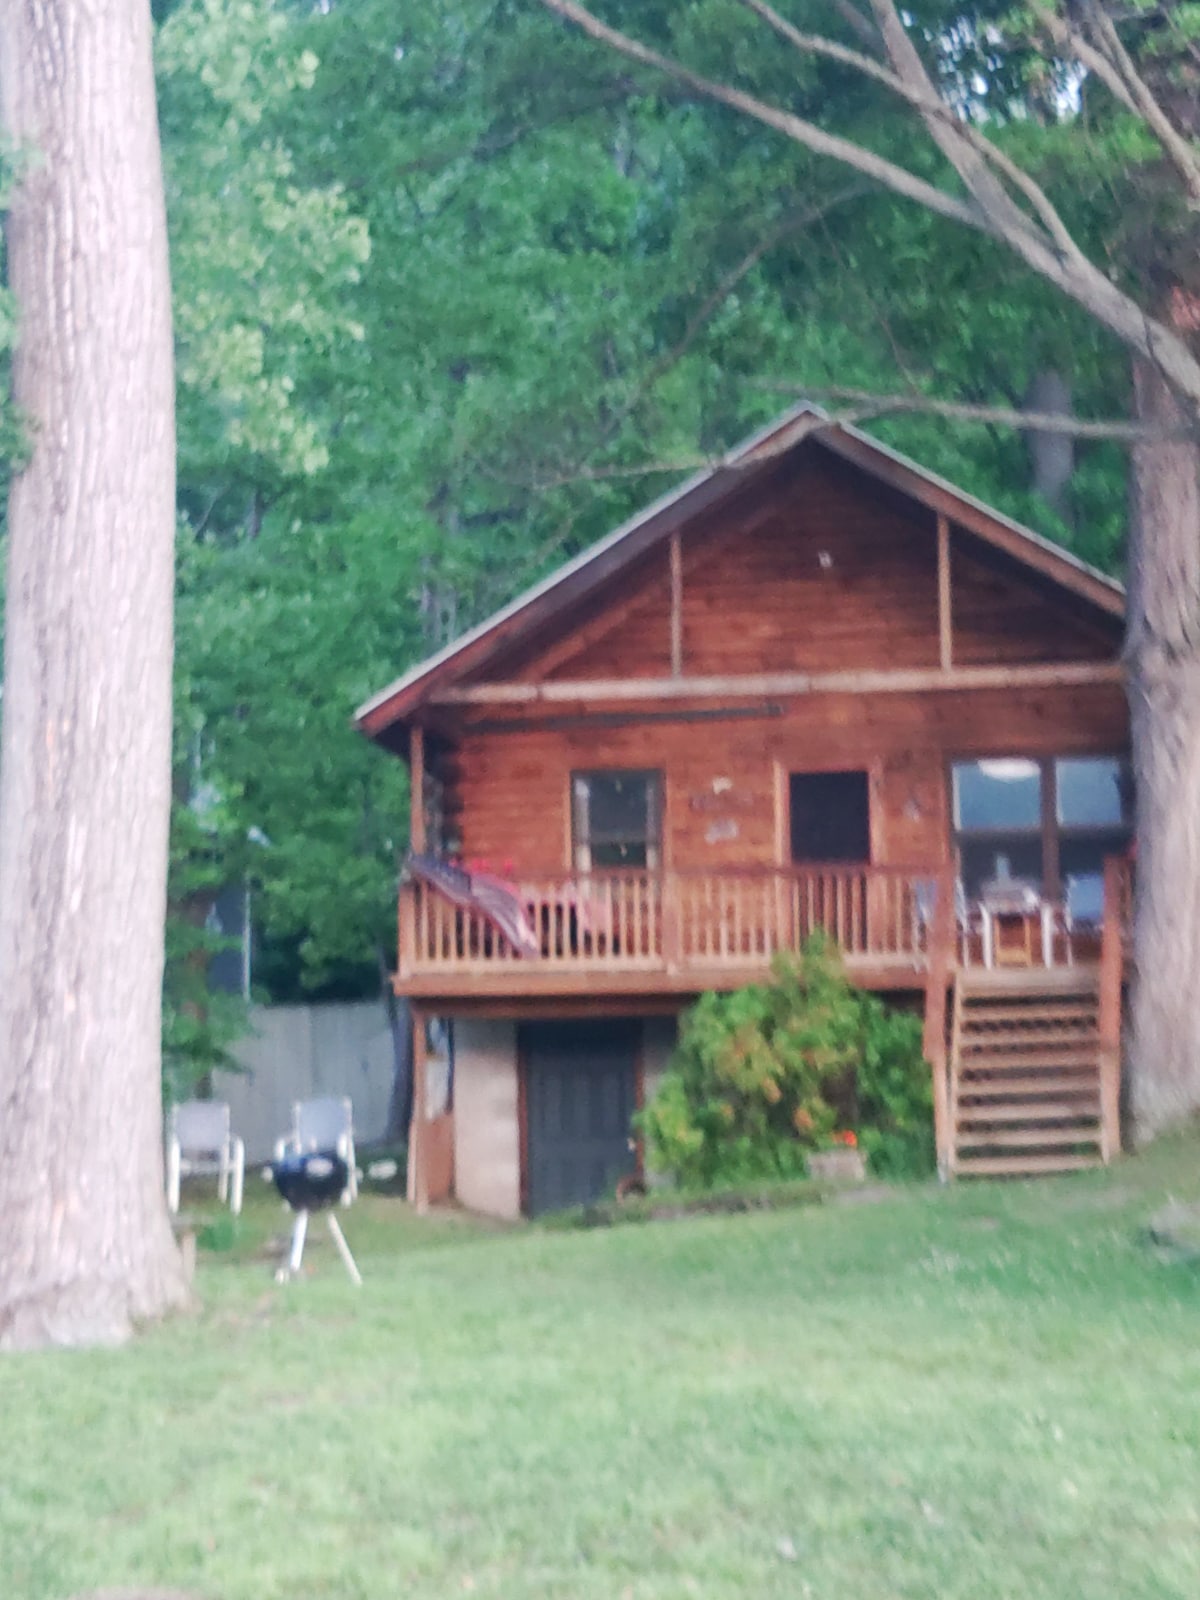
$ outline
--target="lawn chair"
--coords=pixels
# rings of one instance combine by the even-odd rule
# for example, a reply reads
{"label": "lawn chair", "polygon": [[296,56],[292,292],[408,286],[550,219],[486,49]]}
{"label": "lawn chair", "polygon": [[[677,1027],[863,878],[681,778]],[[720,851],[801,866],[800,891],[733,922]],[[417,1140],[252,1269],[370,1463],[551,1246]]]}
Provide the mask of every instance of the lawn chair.
{"label": "lawn chair", "polygon": [[342,1205],[348,1205],[357,1198],[358,1186],[351,1100],[345,1097],[325,1096],[294,1103],[292,1127],[290,1134],[276,1143],[275,1160],[280,1163],[289,1154],[307,1155],[317,1153],[337,1156],[345,1164],[347,1179],[341,1197]]}
{"label": "lawn chair", "polygon": [[228,1200],[232,1214],[238,1215],[242,1209],[245,1157],[243,1140],[232,1133],[230,1107],[225,1101],[189,1100],[172,1107],[168,1117],[166,1168],[168,1205],[173,1214],[179,1212],[181,1177],[217,1173],[218,1195],[223,1204]]}

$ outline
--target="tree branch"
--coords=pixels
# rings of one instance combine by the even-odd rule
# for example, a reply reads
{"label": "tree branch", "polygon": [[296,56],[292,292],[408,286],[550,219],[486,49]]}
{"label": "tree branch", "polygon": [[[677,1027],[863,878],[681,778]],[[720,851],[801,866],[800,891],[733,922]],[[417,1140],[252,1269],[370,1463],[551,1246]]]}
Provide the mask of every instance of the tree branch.
{"label": "tree branch", "polygon": [[[1029,411],[1024,409],[939,400],[919,393],[881,394],[859,388],[832,385],[815,387],[782,381],[763,380],[753,386],[799,398],[839,400],[854,403],[854,410],[833,414],[831,422],[851,422],[904,413],[934,415],[948,420],[1016,428],[1026,431],[1063,434],[1079,438],[1133,444],[1172,437],[1158,428],[1123,419],[1081,419],[1066,413]],[[1197,437],[1200,427],[1190,430],[1185,437]]]}
{"label": "tree branch", "polygon": [[705,98],[721,103],[785,134],[795,142],[837,160],[937,214],[987,234],[996,232],[988,216],[974,203],[956,198],[902,167],[849,140],[829,133],[816,125],[731,86],[710,80],[600,21],[574,0],[542,0],[542,4],[592,37],[640,64],[657,69]]}
{"label": "tree branch", "polygon": [[1117,100],[1130,112],[1138,115],[1138,108],[1130,92],[1108,60],[1077,32],[1065,17],[1056,11],[1039,8],[1035,14],[1035,27],[1063,54],[1072,56],[1079,64],[1102,81]]}
{"label": "tree branch", "polygon": [[1038,234],[986,163],[1006,166],[1006,174],[1034,204],[1056,252],[1071,259],[1083,259],[1081,252],[1047,196],[1029,175],[1001,155],[990,142],[975,133],[972,138],[960,119],[933,109],[944,105],[892,0],[871,0],[872,10],[896,78],[906,98],[919,110],[929,135],[958,174],[983,211],[994,220],[994,231],[1010,243],[1014,235],[1028,234],[1039,247],[1045,246],[1045,237]]}
{"label": "tree branch", "polygon": [[685,356],[704,326],[737,286],[769,252],[789,237],[821,221],[839,206],[873,191],[865,184],[851,184],[828,200],[787,218],[763,238],[720,280],[689,319],[679,340],[655,362],[636,386],[632,395],[619,409],[602,442],[611,438],[653,386]]}
{"label": "tree branch", "polygon": [[[822,36],[809,34],[796,28],[764,0],[738,0],[801,53],[836,61],[880,83],[919,112],[928,125],[931,118],[940,119],[955,137],[999,171],[1029,201],[1053,242],[1065,254],[1079,250],[1056,208],[1037,182],[940,97],[913,51],[911,56],[916,69],[909,80],[873,59]],[[998,187],[994,198],[1014,224],[1029,226],[1029,221]]]}
{"label": "tree branch", "polygon": [[[937,118],[929,117],[930,130],[939,143],[946,140],[948,157],[964,175],[972,197],[963,201],[873,152],[728,85],[716,83],[601,22],[575,0],[541,0],[547,8],[577,25],[588,35],[636,61],[662,72],[698,94],[730,107],[778,131],[817,154],[829,156],[932,212],[1000,240],[1042,278],[1054,285],[1132,349],[1154,363],[1179,395],[1200,411],[1200,364],[1186,343],[1118,287],[1075,246],[1067,252],[1035,230],[984,163],[983,158]],[[933,94],[925,72],[890,0],[871,0],[893,67],[899,67],[893,47],[904,62],[915,61],[919,83],[907,80],[925,95]]]}
{"label": "tree branch", "polygon": [[1200,203],[1200,164],[1190,143],[1175,127],[1140,73],[1122,41],[1112,20],[1096,0],[1084,0],[1083,14],[1099,45],[1126,86],[1139,114],[1154,134],[1186,186],[1193,202]]}
{"label": "tree branch", "polygon": [[[640,401],[667,372],[682,360],[705,324],[749,272],[775,247],[796,233],[824,219],[833,209],[869,191],[868,185],[851,184],[825,202],[786,219],[759,241],[720,281],[690,317],[679,340],[652,365],[594,442],[593,450],[601,450],[633,413]],[[521,485],[538,494],[581,481],[597,481],[602,477],[639,477],[654,469],[621,467],[591,468],[577,465],[533,482],[526,481]],[[520,567],[521,574],[537,571],[569,537],[578,515],[573,511]],[[667,463],[658,469],[664,472],[678,470]],[[505,585],[510,583],[511,573],[505,573]],[[685,465],[678,471],[696,470]]]}

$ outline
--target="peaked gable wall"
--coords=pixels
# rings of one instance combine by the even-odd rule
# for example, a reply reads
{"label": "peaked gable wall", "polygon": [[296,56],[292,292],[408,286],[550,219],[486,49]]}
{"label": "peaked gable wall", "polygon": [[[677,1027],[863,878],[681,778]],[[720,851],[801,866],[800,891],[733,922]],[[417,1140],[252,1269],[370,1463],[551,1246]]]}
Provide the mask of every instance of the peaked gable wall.
{"label": "peaked gable wall", "polygon": [[[687,676],[934,667],[938,662],[936,521],[931,512],[881,488],[817,446],[810,446],[766,489],[683,530],[683,657]],[[961,666],[1111,659],[1119,637],[1119,626],[1089,619],[1071,597],[1057,595],[1006,558],[955,532],[951,560],[955,662]],[[647,559],[583,619],[565,623],[563,634],[507,673],[526,680],[660,677],[670,672],[669,565],[665,548]]]}

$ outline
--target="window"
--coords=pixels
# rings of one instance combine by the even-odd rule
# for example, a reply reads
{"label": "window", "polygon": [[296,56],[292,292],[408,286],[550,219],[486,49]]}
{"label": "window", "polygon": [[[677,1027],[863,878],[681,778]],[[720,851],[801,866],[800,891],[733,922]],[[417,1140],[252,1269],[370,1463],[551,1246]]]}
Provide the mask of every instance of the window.
{"label": "window", "polygon": [[574,774],[572,780],[573,859],[576,870],[658,868],[661,857],[661,774],[650,771],[599,771]]}
{"label": "window", "polygon": [[954,764],[952,772],[953,822],[964,887],[968,895],[977,895],[987,881],[1011,879],[1031,881],[1053,894],[1062,893],[1083,917],[1099,902],[1104,856],[1122,851],[1128,844],[1132,822],[1132,786],[1127,763],[1116,757],[1077,757],[1041,760],[1004,756]]}
{"label": "window", "polygon": [[1074,921],[1099,922],[1103,901],[1103,858],[1126,849],[1132,828],[1132,784],[1127,764],[1114,758],[1058,760],[1055,769],[1059,883]]}

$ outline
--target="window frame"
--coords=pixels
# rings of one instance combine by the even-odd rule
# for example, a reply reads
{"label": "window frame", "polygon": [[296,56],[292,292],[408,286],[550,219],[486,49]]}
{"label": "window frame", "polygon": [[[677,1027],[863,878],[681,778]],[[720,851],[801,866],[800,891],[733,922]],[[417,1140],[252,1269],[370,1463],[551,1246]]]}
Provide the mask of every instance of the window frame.
{"label": "window frame", "polygon": [[[633,872],[659,872],[663,866],[665,798],[665,777],[661,768],[595,766],[571,770],[568,780],[569,817],[569,854],[571,870],[576,873]],[[637,779],[646,781],[646,833],[644,838],[616,833],[604,833],[598,840],[591,826],[589,794],[585,803],[579,792],[578,784],[596,779]],[[645,865],[617,866],[596,866],[592,859],[596,844],[616,847],[640,844],[645,848]]]}
{"label": "window frame", "polygon": [[[1126,847],[1135,830],[1135,802],[1122,796],[1122,810],[1128,812],[1119,823],[1066,823],[1059,820],[1058,793],[1058,764],[1065,761],[1114,762],[1132,784],[1129,755],[1112,749],[1104,751],[1059,751],[1048,755],[1016,750],[954,755],[949,760],[947,774],[950,845],[961,876],[962,841],[977,842],[1012,840],[1038,841],[1042,852],[1041,892],[1053,900],[1066,893],[1061,868],[1062,844],[1114,841],[1114,851]],[[1038,768],[1040,791],[1039,822],[1035,825],[995,828],[959,828],[954,769],[998,760],[1027,761]],[[1116,848],[1115,839],[1123,834],[1125,844]]]}

